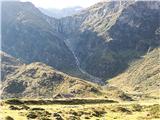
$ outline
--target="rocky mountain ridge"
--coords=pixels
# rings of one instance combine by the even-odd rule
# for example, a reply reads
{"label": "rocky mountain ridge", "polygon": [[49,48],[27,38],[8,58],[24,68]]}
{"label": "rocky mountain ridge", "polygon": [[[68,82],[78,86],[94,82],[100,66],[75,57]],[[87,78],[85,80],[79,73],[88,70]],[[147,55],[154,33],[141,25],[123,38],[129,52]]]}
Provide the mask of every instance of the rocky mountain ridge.
{"label": "rocky mountain ridge", "polygon": [[[110,1],[108,2],[102,2],[80,12],[79,14],[58,19],[52,18],[44,15],[30,3],[24,3],[14,2],[2,4],[2,23],[2,50],[18,58],[21,58],[30,63],[31,62],[40,61],[52,66],[57,69],[66,73],[72,74],[72,75],[85,78],[91,76],[99,79],[91,81],[102,83],[107,79],[112,78],[127,69],[131,61],[138,59],[149,51],[159,46],[159,38],[160,36],[159,31],[160,27],[159,22],[159,17],[160,2],[156,1],[130,1]],[[69,46],[65,44],[69,42]],[[82,74],[84,70],[86,74]],[[77,65],[77,59],[79,63]]]}

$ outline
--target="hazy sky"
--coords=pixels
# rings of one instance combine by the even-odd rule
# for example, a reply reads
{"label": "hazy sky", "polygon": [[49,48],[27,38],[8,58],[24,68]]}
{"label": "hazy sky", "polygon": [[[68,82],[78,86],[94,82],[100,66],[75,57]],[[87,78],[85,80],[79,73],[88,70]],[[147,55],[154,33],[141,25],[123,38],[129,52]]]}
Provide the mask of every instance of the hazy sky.
{"label": "hazy sky", "polygon": [[57,8],[59,9],[69,7],[78,6],[87,7],[92,5],[100,1],[104,1],[102,0],[20,0],[23,1],[29,1],[33,3],[34,4],[36,5],[34,6],[45,8]]}

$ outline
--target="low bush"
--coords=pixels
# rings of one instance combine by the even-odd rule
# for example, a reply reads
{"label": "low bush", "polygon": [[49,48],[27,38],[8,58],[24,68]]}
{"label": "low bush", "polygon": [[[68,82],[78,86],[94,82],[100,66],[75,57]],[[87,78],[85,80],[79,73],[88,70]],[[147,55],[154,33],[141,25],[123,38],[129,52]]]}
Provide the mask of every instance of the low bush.
{"label": "low bush", "polygon": [[14,120],[12,117],[8,116],[7,117],[6,115],[5,120]]}
{"label": "low bush", "polygon": [[5,103],[10,104],[16,105],[20,105],[24,104],[21,100],[14,98],[13,99],[9,99],[5,101]]}
{"label": "low bush", "polygon": [[49,111],[41,110],[32,110],[28,112],[27,117],[27,118],[31,119],[35,119],[35,118],[39,120],[48,120],[49,118],[50,116],[51,118],[51,113],[47,112]]}
{"label": "low bush", "polygon": [[141,105],[137,104],[133,104],[132,107],[133,112],[134,111],[141,112],[143,108]]}
{"label": "low bush", "polygon": [[57,120],[64,120],[59,113],[53,113],[53,117]]}
{"label": "low bush", "polygon": [[29,110],[31,108],[25,105],[16,105],[18,106],[14,105],[9,106],[9,109],[12,110]]}
{"label": "low bush", "polygon": [[41,108],[33,108],[30,110],[41,110],[42,111],[46,109]]}
{"label": "low bush", "polygon": [[123,107],[118,106],[120,107],[117,107],[111,110],[114,112],[123,112],[129,114],[133,113],[128,109]]}
{"label": "low bush", "polygon": [[160,118],[160,105],[156,104],[152,106],[151,107],[149,111],[149,115],[153,118]]}
{"label": "low bush", "polygon": [[34,112],[29,112],[27,116],[28,119],[34,119],[38,117],[36,113]]}

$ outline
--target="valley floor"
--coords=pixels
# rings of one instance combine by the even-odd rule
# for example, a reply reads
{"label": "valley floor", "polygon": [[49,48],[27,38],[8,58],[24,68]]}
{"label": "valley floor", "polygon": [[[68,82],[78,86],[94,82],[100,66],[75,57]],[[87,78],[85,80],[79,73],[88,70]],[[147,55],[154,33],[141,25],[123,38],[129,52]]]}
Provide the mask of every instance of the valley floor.
{"label": "valley floor", "polygon": [[152,100],[135,101],[129,102],[109,103],[86,104],[76,105],[72,105],[52,104],[48,105],[24,104],[15,105],[11,104],[7,104],[6,102],[2,101],[1,104],[0,116],[0,120],[33,120],[31,119],[40,120],[116,120],[159,120],[160,118],[160,103],[159,99],[150,99]]}

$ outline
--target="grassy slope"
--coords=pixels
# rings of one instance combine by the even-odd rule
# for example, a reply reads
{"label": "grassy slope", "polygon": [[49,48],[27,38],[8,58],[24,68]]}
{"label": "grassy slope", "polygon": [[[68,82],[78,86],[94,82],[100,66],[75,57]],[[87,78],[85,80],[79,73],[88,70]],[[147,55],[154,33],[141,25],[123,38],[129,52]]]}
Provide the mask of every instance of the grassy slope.
{"label": "grassy slope", "polygon": [[[12,73],[8,75],[2,84],[2,88],[4,88],[4,94],[1,94],[7,97],[31,97],[29,98],[39,97],[37,98],[44,97],[51,98],[58,93],[62,94],[71,94],[75,97],[93,97],[99,95],[97,94],[101,94],[100,87],[96,86],[96,85],[85,81],[78,78],[72,77],[65,74],[54,69],[53,68],[42,63],[36,62],[38,63],[34,63],[27,65],[25,65],[25,64],[21,66]],[[24,89],[22,90],[18,88],[14,88],[12,84],[17,85],[17,87],[24,87]],[[19,84],[22,83],[24,84]]]}
{"label": "grassy slope", "polygon": [[62,98],[72,97],[77,98],[96,98],[121,99],[125,100],[124,98],[125,94],[124,92],[116,88],[110,87],[108,86],[104,89],[100,86],[94,83],[85,81],[85,80],[74,77],[68,75],[58,71],[55,69],[40,62],[37,62],[29,64],[25,64],[13,57],[4,53],[2,55],[1,53],[2,61],[2,71],[6,72],[8,74],[3,74],[3,77],[1,85],[2,85],[2,98],[9,98],[14,97],[19,98],[28,98],[32,99],[39,98]]}
{"label": "grassy slope", "polygon": [[103,95],[101,87],[97,85],[78,78],[73,77],[58,71],[55,69],[51,67],[39,62],[28,64],[28,65],[23,63],[15,58],[3,52],[1,52],[2,64],[1,63],[2,80],[2,84],[1,82],[2,88],[2,97],[6,98],[11,97],[17,97],[38,98],[44,97],[48,98],[51,98],[57,94],[66,94],[71,95],[74,97],[96,97],[102,95]]}
{"label": "grassy slope", "polygon": [[122,89],[122,90],[130,92],[133,91],[147,93],[153,93],[153,91],[155,95],[159,95],[160,75],[160,70],[159,59],[160,48],[157,48],[152,51],[148,53],[139,60],[135,62],[133,62],[125,72],[110,80],[109,79],[109,84],[116,86]]}

